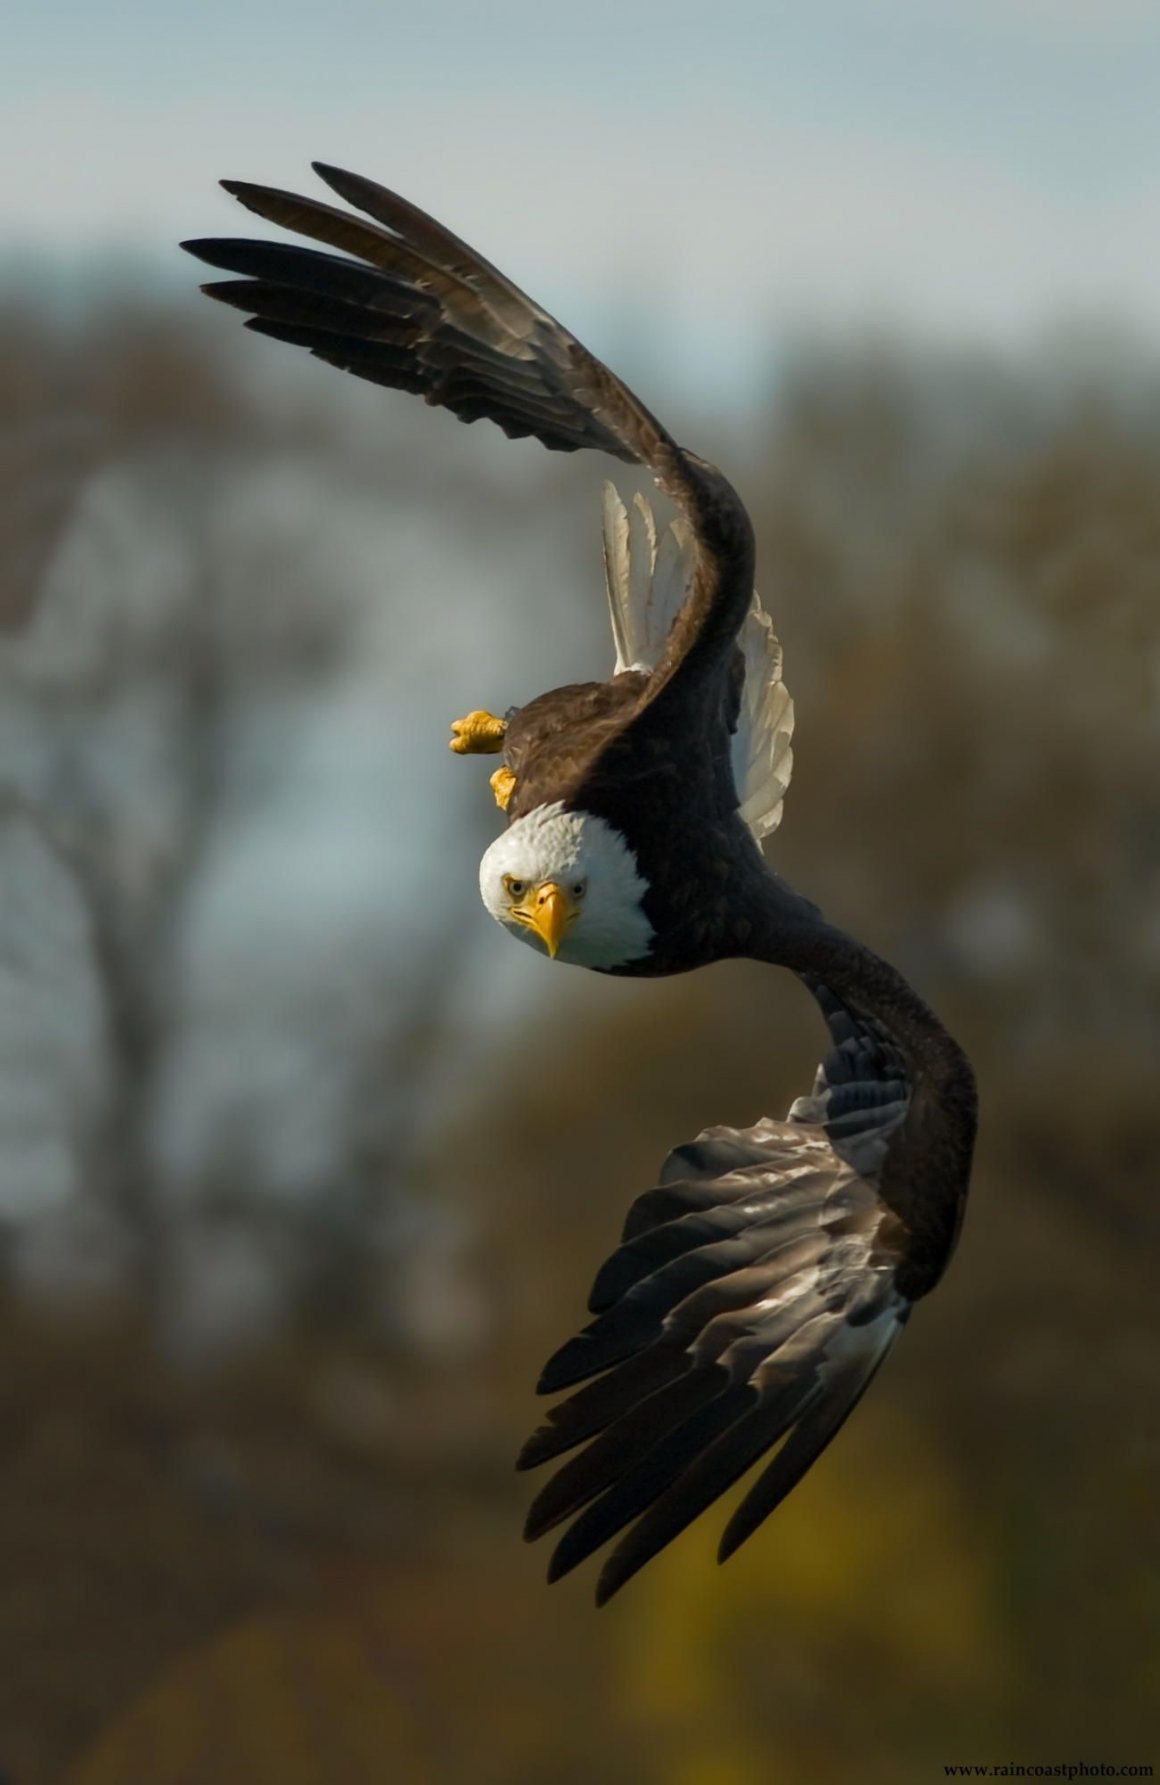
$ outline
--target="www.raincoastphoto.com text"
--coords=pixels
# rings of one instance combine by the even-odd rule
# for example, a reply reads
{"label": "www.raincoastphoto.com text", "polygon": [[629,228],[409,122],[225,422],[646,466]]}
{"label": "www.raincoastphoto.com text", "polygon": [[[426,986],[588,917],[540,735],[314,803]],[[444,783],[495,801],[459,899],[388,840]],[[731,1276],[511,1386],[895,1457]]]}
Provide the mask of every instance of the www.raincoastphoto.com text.
{"label": "www.raincoastphoto.com text", "polygon": [[1051,1778],[1067,1780],[1102,1778],[1151,1778],[1155,1770],[1151,1763],[1123,1764],[1092,1762],[1025,1763],[1006,1762],[1004,1763],[948,1764],[944,1766],[944,1776],[950,1778]]}

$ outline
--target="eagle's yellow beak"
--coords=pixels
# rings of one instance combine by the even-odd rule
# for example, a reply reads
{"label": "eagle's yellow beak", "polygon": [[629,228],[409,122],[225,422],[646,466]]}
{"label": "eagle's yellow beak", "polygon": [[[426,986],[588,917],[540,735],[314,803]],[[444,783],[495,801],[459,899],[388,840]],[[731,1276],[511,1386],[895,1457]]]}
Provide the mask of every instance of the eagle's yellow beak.
{"label": "eagle's yellow beak", "polygon": [[548,881],[535,888],[521,904],[511,908],[512,917],[534,930],[542,941],[550,957],[555,958],[564,934],[579,913],[579,904],[564,888],[554,881]]}

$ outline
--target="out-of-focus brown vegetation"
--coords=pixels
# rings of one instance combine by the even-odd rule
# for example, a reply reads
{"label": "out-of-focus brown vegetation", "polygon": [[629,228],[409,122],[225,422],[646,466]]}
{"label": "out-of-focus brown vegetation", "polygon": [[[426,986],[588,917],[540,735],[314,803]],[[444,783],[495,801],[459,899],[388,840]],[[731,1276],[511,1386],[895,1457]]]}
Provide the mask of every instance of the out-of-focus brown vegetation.
{"label": "out-of-focus brown vegetation", "polygon": [[[667,1148],[709,1123],[780,1112],[809,1082],[820,1039],[809,1001],[787,978],[741,964],[656,987],[533,975],[473,912],[475,858],[489,822],[485,791],[460,764],[451,821],[419,817],[451,797],[440,780],[395,811],[379,868],[333,828],[316,833],[323,878],[296,931],[279,929],[316,857],[285,869],[298,830],[360,774],[349,836],[372,824],[379,778],[405,802],[472,680],[460,615],[496,597],[483,702],[526,697],[524,639],[555,628],[551,532],[572,556],[592,483],[531,454],[525,487],[388,395],[345,399],[286,355],[282,390],[242,382],[220,334],[147,312],[55,331],[28,310],[7,316],[0,370],[5,425],[0,606],[30,617],[0,664],[5,799],[0,814],[0,1201],[7,1286],[0,1315],[0,1771],[16,1785],[345,1785],[383,1777],[425,1785],[753,1785],[929,1779],[949,1762],[1149,1759],[1157,1680],[1155,1192],[1160,961],[1160,375],[1143,360],[1127,383],[1049,363],[1018,369],[876,353],[809,357],[787,379],[754,462],[729,465],[757,518],[763,595],[777,617],[798,709],[797,769],[772,859],[838,921],[899,962],[962,1037],[978,1066],[984,1123],[962,1252],[849,1428],[767,1529],[718,1571],[711,1513],[598,1617],[587,1578],[545,1589],[542,1557],[518,1541],[527,1484],[511,1472],[540,1362],[579,1320],[590,1275]],[[389,748],[371,731],[340,732],[338,781],[326,782],[302,741],[349,723],[368,653],[385,706],[433,716]],[[487,535],[461,551],[462,588],[428,555],[461,513]],[[420,615],[400,591],[400,559],[429,593]],[[602,626],[593,541],[589,639]],[[308,545],[329,512],[326,562]]]}

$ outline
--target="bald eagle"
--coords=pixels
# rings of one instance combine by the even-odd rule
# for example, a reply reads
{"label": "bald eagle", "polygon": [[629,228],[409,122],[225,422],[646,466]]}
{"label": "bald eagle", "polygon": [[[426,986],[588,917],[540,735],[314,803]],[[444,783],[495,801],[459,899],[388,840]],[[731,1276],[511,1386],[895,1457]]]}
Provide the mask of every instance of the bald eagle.
{"label": "bald eagle", "polygon": [[527,1519],[529,1538],[565,1525],[549,1569],[554,1580],[618,1535],[597,1583],[600,1604],[760,1458],[773,1454],[726,1524],[719,1551],[724,1560],[786,1496],[842,1425],[899,1335],[913,1304],[938,1283],[956,1242],[969,1176],[977,1107],[972,1069],[960,1048],[896,969],[837,928],[766,866],[759,843],[776,825],[789,773],[791,716],[773,630],[754,594],[754,536],[745,506],[719,469],[682,447],[614,374],[491,264],[413,204],[367,179],[316,163],[319,177],[356,212],[250,183],[223,182],[248,209],[338,253],[252,238],[186,242],[197,258],[236,277],[204,286],[208,295],[248,313],[248,328],[301,347],[344,370],[561,451],[592,448],[647,469],[679,514],[661,537],[642,497],[629,509],[605,491],[605,562],[617,657],[610,680],[558,688],[501,717],[477,710],[453,725],[452,749],[503,755],[491,784],[508,823],[480,864],[482,902],[507,933],[556,959],[615,975],[650,979],[738,956],[792,970],[814,995],[830,1037],[810,1095],[748,1129],[711,1128],[667,1156],[656,1183],[631,1205],[620,1244],[595,1276],[588,1324],[548,1361],[539,1391],[567,1391],[518,1459],[527,1468],[573,1453],[538,1494]]}

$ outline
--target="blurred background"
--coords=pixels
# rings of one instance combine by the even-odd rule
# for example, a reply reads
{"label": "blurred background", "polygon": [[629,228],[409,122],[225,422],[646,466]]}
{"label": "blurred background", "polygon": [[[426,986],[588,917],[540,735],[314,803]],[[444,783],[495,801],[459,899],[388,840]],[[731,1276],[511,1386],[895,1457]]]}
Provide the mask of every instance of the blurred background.
{"label": "blurred background", "polygon": [[[442,7],[428,25],[397,5],[63,5],[5,25],[0,388],[0,1771],[9,1785],[357,1785],[581,1785],[899,1785],[965,1762],[1153,1761],[1158,1666],[1156,1196],[1160,958],[1160,111],[1160,21],[1132,0],[722,6]],[[175,240],[251,227],[213,184],[223,174],[310,190],[313,155],[364,170],[434,210],[564,319],[746,493],[798,715],[796,775],[770,859],[840,922],[901,965],[970,1049],[984,1100],[976,1184],[959,1258],[845,1433],[759,1538],[718,1571],[712,1512],[597,1616],[590,1569],[550,1590],[519,1532],[531,1485],[512,1471],[542,1360],[579,1323],[591,1275],[669,1147],[709,1124],[781,1113],[809,1084],[823,1039],[810,1002],[788,977],[738,964],[658,986],[565,973],[502,941],[477,900],[475,864],[497,826],[482,764],[447,753],[447,721],[610,668],[600,569],[598,460],[556,458],[325,369],[209,310]]]}

